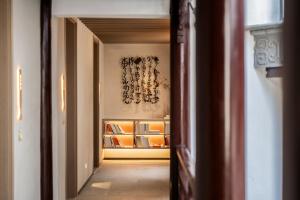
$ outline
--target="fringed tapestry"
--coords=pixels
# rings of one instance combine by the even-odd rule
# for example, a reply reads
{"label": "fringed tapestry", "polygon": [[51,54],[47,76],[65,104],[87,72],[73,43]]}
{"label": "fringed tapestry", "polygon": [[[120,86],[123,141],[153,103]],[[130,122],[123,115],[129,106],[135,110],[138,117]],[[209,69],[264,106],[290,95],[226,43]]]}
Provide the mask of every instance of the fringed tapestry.
{"label": "fringed tapestry", "polygon": [[145,57],[125,57],[121,58],[122,75],[123,101],[124,103],[129,104],[134,103],[138,104],[142,102],[156,104],[159,100],[159,75],[160,73],[158,69],[159,62],[159,58],[155,56],[149,56]]}

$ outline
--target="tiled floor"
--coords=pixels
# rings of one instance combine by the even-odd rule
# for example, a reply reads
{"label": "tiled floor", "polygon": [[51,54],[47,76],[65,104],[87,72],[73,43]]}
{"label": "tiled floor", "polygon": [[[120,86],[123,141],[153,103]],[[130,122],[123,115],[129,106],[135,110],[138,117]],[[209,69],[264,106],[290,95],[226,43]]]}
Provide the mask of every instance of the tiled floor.
{"label": "tiled floor", "polygon": [[89,182],[81,192],[77,199],[80,200],[138,200],[169,200],[169,161],[163,160],[105,160],[99,169],[98,169]]}

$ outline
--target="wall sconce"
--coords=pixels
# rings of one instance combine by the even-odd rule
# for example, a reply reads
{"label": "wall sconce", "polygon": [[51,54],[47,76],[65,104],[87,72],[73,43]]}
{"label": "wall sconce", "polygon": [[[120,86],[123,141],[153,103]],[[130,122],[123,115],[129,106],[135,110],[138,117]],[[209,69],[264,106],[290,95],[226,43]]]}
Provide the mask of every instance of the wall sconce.
{"label": "wall sconce", "polygon": [[17,119],[18,121],[22,120],[22,111],[23,95],[23,76],[21,67],[18,67],[17,70],[17,78],[16,76],[17,82],[17,87],[16,85],[17,89]]}
{"label": "wall sconce", "polygon": [[62,74],[60,78],[60,83],[61,89],[60,87],[61,93],[61,111],[64,112],[66,107],[66,89],[65,78],[63,74]]}

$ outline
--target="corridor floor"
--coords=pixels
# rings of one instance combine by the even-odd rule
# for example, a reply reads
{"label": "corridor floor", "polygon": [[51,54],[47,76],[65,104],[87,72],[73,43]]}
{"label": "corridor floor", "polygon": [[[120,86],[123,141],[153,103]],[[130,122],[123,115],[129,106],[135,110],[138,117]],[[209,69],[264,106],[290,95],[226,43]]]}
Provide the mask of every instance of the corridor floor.
{"label": "corridor floor", "polygon": [[80,194],[77,200],[135,200],[139,199],[146,200],[169,200],[169,161],[163,160],[105,160],[100,167],[95,173],[87,184],[80,193]]}

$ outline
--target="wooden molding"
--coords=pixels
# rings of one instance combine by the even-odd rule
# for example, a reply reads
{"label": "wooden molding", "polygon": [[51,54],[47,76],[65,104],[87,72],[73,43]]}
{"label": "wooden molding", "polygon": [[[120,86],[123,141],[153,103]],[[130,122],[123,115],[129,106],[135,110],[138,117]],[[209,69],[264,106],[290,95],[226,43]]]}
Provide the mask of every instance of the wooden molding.
{"label": "wooden molding", "polygon": [[1,83],[0,88],[0,151],[0,200],[13,200],[13,144],[12,136],[13,132],[12,127],[12,88],[12,58],[11,53],[12,49],[11,30],[11,0],[0,0],[0,66],[1,71],[0,76]]}
{"label": "wooden molding", "polygon": [[267,74],[266,75],[267,78],[278,78],[283,77],[284,70],[283,67],[267,67],[266,70]]}
{"label": "wooden molding", "polygon": [[184,176],[180,176],[184,170],[184,166],[180,164],[179,158],[183,158],[182,151],[178,151],[183,147],[189,149],[189,133],[190,135],[189,126],[189,80],[189,11],[188,0],[172,0],[171,3],[171,130],[172,134],[171,143],[171,192],[170,199],[191,199],[185,192],[186,188],[181,184],[185,181]]}
{"label": "wooden molding", "polygon": [[52,150],[52,96],[51,83],[52,85],[51,76],[51,22],[52,14],[51,10],[52,6],[52,0],[42,0],[41,3],[41,53],[41,137],[40,141],[41,153],[41,172],[40,176],[41,184],[41,200],[53,200],[53,173]]}

